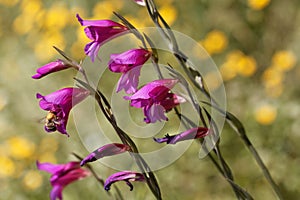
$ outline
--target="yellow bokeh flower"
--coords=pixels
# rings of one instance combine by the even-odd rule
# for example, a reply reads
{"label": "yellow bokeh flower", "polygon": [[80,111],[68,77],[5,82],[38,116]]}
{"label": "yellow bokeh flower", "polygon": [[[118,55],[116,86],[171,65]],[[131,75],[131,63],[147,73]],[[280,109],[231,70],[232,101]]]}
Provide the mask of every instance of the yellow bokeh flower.
{"label": "yellow bokeh flower", "polygon": [[227,47],[228,41],[228,40],[224,32],[218,30],[214,30],[210,32],[206,35],[206,37],[201,43],[208,53],[212,55],[212,54],[216,54],[221,52]]}
{"label": "yellow bokeh flower", "polygon": [[41,2],[33,0],[34,1],[24,1],[21,5],[21,9],[22,11],[20,15],[16,17],[13,23],[13,29],[17,34],[21,35],[30,33],[33,30],[38,30],[43,25],[44,21],[44,17],[45,11],[42,6]]}
{"label": "yellow bokeh flower", "polygon": [[93,19],[101,20],[106,19],[110,19],[112,17],[114,9],[115,9],[114,5],[111,2],[107,1],[100,1],[94,6],[93,11]]}
{"label": "yellow bokeh flower", "polygon": [[267,104],[265,105],[264,105],[255,110],[255,111],[254,115],[257,122],[263,125],[268,125],[272,123],[273,123],[276,118],[277,114],[277,109],[273,106]]}
{"label": "yellow bokeh flower", "polygon": [[60,30],[64,28],[67,25],[69,17],[69,13],[67,8],[66,8],[65,4],[60,3],[56,3],[48,10],[47,11],[44,20],[44,26],[49,30],[53,29]]}
{"label": "yellow bokeh flower", "polygon": [[60,31],[57,31],[54,29],[53,28],[51,32],[50,30],[40,35],[39,36],[38,43],[35,44],[34,49],[35,54],[38,59],[42,62],[48,62],[52,57],[57,55],[57,53],[52,47],[52,46],[56,46],[61,49],[63,50],[65,47],[65,39],[63,35]]}
{"label": "yellow bokeh flower", "polygon": [[27,172],[26,173],[23,179],[23,184],[27,189],[32,190],[36,189],[42,185],[43,179],[41,175],[38,171],[31,170]]}
{"label": "yellow bokeh flower", "polygon": [[5,156],[1,156],[0,154],[0,178],[2,178],[9,177],[13,175],[15,171],[15,165],[13,161],[9,158]]}
{"label": "yellow bokeh flower", "polygon": [[239,58],[237,63],[236,64],[237,70],[239,74],[243,76],[248,77],[254,74],[257,68],[257,65],[255,59],[253,57],[244,55]]}
{"label": "yellow bokeh flower", "polygon": [[221,65],[220,70],[220,72],[224,81],[228,81],[236,77],[237,73],[237,72],[233,66],[232,63],[229,62],[225,62],[225,63]]}
{"label": "yellow bokeh flower", "polygon": [[33,155],[35,148],[35,144],[25,138],[17,136],[13,136],[7,140],[8,148],[9,146],[9,151],[11,156],[17,159],[22,159],[27,158]]}
{"label": "yellow bokeh flower", "polygon": [[21,5],[22,14],[23,12],[26,15],[34,15],[41,11],[42,7],[42,2],[39,0],[32,0],[28,1],[23,1]]}
{"label": "yellow bokeh flower", "polygon": [[167,4],[159,8],[159,11],[162,16],[169,25],[172,25],[175,21],[177,17],[177,11],[175,7],[170,4]]}
{"label": "yellow bokeh flower", "polygon": [[265,8],[265,7],[269,5],[270,1],[271,0],[248,0],[248,6],[253,9],[256,10],[261,10]]}
{"label": "yellow bokeh flower", "polygon": [[245,55],[242,51],[234,50],[229,53],[226,57],[226,59],[225,63],[221,66],[220,70],[224,80],[229,80],[233,78],[238,74],[245,77],[248,77],[254,74],[257,68],[257,64],[254,58],[250,56]]}
{"label": "yellow bokeh flower", "polygon": [[275,68],[281,71],[287,71],[291,69],[295,66],[296,62],[296,58],[292,51],[279,51],[277,52],[276,52],[272,58],[272,63]]}
{"label": "yellow bokeh flower", "polygon": [[273,87],[282,83],[284,76],[284,74],[276,69],[272,67],[268,67],[264,72],[262,76],[262,80],[265,87]]}
{"label": "yellow bokeh flower", "polygon": [[235,50],[227,54],[226,59],[226,61],[221,65],[220,70],[221,73],[224,80],[227,81],[232,79],[237,76],[238,72],[237,68],[237,64],[241,57],[245,56],[244,55],[241,51]]}

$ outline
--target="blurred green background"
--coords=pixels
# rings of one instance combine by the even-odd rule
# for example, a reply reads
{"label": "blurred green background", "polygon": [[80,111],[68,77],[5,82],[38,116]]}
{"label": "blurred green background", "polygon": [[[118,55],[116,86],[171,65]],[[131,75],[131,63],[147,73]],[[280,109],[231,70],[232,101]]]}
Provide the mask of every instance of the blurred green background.
{"label": "blurred green background", "polygon": [[[286,199],[297,199],[300,195],[300,159],[299,154],[300,134],[300,106],[299,102],[300,94],[299,82],[300,76],[299,60],[300,56],[300,2],[296,0],[189,0],[185,1],[173,0],[156,0],[161,13],[173,28],[197,40],[213,58],[223,77],[226,89],[228,110],[235,114],[244,124],[250,137],[282,191]],[[68,71],[49,76],[39,81],[31,79],[37,68],[60,57],[51,46],[55,45],[77,60],[84,59],[83,47],[88,41],[74,15],[79,12],[83,18],[98,19],[116,19],[111,12],[116,11],[140,28],[152,25],[145,8],[137,5],[131,0],[75,1],[67,0],[0,0],[0,49],[1,53],[0,86],[0,199],[47,199],[50,191],[49,174],[36,170],[35,161],[61,163],[74,159],[69,153],[73,151],[87,153],[75,132],[68,138],[56,133],[48,135],[43,131],[43,125],[37,122],[46,114],[39,109],[35,96],[36,92],[47,94],[60,88],[73,85],[74,72]],[[226,181],[219,175],[208,159],[197,160],[198,146],[194,143],[189,150],[178,160],[170,166],[157,172],[163,195],[167,199],[234,199],[234,195]],[[271,189],[251,156],[234,133],[225,127],[221,140],[221,147],[234,173],[237,183],[244,187],[257,199],[276,199]],[[109,199],[106,193],[92,177],[69,185],[63,192],[64,199]],[[131,193],[124,183],[117,184],[124,193],[125,199],[154,199],[145,184],[135,184],[135,188]],[[114,171],[98,164],[97,168],[105,178]],[[214,74],[208,74],[207,80],[214,82]],[[68,130],[75,129],[71,121],[68,126]]]}

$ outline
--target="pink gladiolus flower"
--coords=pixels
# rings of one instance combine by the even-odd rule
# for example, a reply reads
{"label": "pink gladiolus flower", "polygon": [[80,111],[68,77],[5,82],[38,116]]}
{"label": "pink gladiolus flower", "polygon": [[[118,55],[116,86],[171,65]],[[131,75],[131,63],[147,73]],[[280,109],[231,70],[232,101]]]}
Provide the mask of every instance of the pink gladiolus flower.
{"label": "pink gladiolus flower", "polygon": [[171,92],[170,91],[179,80],[173,79],[163,79],[161,80],[156,80],[149,83],[144,86],[131,96],[125,96],[124,98],[131,101],[130,105],[139,108],[143,108],[145,117],[144,121],[147,123],[154,123],[157,121],[168,120],[164,113],[170,110],[181,103],[185,102],[185,99]]}
{"label": "pink gladiolus flower", "polygon": [[122,153],[130,150],[130,148],[128,145],[116,143],[111,143],[113,144],[108,144],[101,147],[90,154],[81,161],[80,165],[82,166],[87,163],[90,162],[92,162],[104,157],[108,156],[117,155],[115,154],[120,154]]}
{"label": "pink gladiolus flower", "polygon": [[121,171],[123,172],[118,172],[112,175],[105,181],[104,188],[106,191],[110,190],[110,186],[114,183],[118,181],[125,181],[128,186],[130,187],[130,191],[134,190],[133,189],[133,185],[129,182],[132,181],[139,181],[144,182],[145,180],[143,174],[137,172],[125,171]]}
{"label": "pink gladiolus flower", "polygon": [[127,51],[120,54],[111,54],[109,63],[108,64],[109,68],[112,72],[121,73],[123,74],[119,80],[117,87],[117,92],[122,91],[120,90],[124,89],[126,93],[131,94],[135,92],[136,92],[138,85],[139,80],[138,79],[140,75],[140,71],[143,64],[148,60],[152,53],[144,49],[133,49],[128,51]]}
{"label": "pink gladiolus flower", "polygon": [[98,54],[100,46],[104,44],[106,42],[110,40],[127,32],[128,28],[116,22],[109,20],[84,20],[77,14],[76,16],[81,25],[86,27],[84,30],[87,37],[93,41],[89,43],[85,46],[85,54],[89,56],[94,63],[95,58]]}
{"label": "pink gladiolus flower", "polygon": [[202,127],[196,127],[185,131],[179,134],[171,136],[167,134],[164,138],[154,138],[155,141],[159,143],[161,143],[165,142],[168,144],[175,144],[178,142],[191,139],[202,138],[206,136],[210,133],[208,128]]}
{"label": "pink gladiolus flower", "polygon": [[68,119],[69,113],[73,106],[74,106],[86,98],[90,93],[89,91],[81,88],[64,88],[52,93],[45,96],[42,95],[38,93],[36,96],[39,99],[41,99],[39,103],[40,107],[44,110],[48,111],[48,113],[46,117],[45,130],[48,132],[53,132],[57,130],[58,131],[63,134],[69,135],[66,131],[66,127]]}
{"label": "pink gladiolus flower", "polygon": [[63,61],[61,60],[56,60],[58,61],[51,62],[37,69],[36,74],[31,77],[34,79],[39,79],[51,73],[67,69],[72,67],[74,66],[69,65]]}
{"label": "pink gladiolus flower", "polygon": [[65,187],[71,183],[86,177],[90,175],[90,172],[81,168],[79,162],[71,162],[64,164],[39,163],[38,160],[36,164],[39,170],[42,170],[48,172],[52,175],[50,179],[50,182],[52,186],[52,189],[50,193],[50,198],[51,200],[55,200],[57,199],[62,200],[62,192],[64,188]]}

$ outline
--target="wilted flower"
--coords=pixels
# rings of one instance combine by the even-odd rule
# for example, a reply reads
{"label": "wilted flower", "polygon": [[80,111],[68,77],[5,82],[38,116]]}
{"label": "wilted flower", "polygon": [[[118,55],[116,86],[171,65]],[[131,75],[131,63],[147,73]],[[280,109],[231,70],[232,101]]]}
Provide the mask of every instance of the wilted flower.
{"label": "wilted flower", "polygon": [[130,94],[136,92],[138,85],[138,79],[140,75],[140,71],[143,64],[148,60],[152,53],[144,49],[133,49],[127,51],[120,54],[111,54],[109,64],[108,62],[109,69],[113,72],[122,73],[122,75],[120,79],[119,80],[117,87],[117,92],[122,91],[120,90],[124,89],[126,93]]}
{"label": "wilted flower", "polygon": [[179,134],[171,136],[167,134],[164,138],[154,138],[155,141],[159,143],[161,143],[165,142],[168,144],[175,144],[178,142],[186,140],[193,139],[202,138],[206,136],[210,133],[208,128],[202,127],[196,127],[185,131]]}
{"label": "wilted flower", "polygon": [[129,182],[132,181],[139,181],[144,182],[145,180],[143,174],[137,172],[127,171],[121,171],[123,172],[118,172],[114,174],[107,178],[104,185],[104,189],[107,191],[110,190],[110,186],[114,183],[118,181],[125,181],[128,186],[130,187],[130,191],[134,190],[133,189],[133,185]]}
{"label": "wilted flower", "polygon": [[82,166],[87,163],[90,162],[92,162],[104,157],[119,154],[125,152],[131,149],[130,148],[128,145],[116,143],[111,143],[113,144],[108,144],[101,147],[90,154],[81,161],[80,165]]}
{"label": "wilted flower", "polygon": [[34,79],[39,79],[51,73],[67,69],[73,67],[73,66],[68,64],[65,62],[61,60],[56,60],[58,61],[51,62],[37,69],[36,74],[31,77]]}
{"label": "wilted flower", "polygon": [[39,163],[37,160],[37,168],[44,171],[48,172],[52,175],[50,179],[50,182],[53,188],[52,189],[50,193],[50,199],[53,200],[59,199],[62,200],[62,192],[64,188],[65,187],[69,184],[77,180],[79,180],[86,177],[86,176],[90,175],[90,172],[80,167],[80,166],[79,162],[71,162],[64,164]]}
{"label": "wilted flower", "polygon": [[41,95],[42,94],[37,93],[36,98],[41,99],[39,103],[40,107],[44,110],[49,111],[46,117],[45,130],[48,132],[53,132],[57,130],[63,134],[65,134],[69,136],[67,132],[66,131],[66,127],[68,119],[69,113],[73,106],[74,106],[83,100],[89,95],[89,91],[81,88],[64,88],[52,93],[45,96]]}
{"label": "wilted flower", "polygon": [[154,123],[157,121],[168,120],[164,113],[170,110],[181,103],[185,102],[185,99],[171,92],[170,91],[179,80],[173,79],[163,79],[161,80],[156,80],[149,83],[144,86],[131,96],[125,96],[124,98],[131,101],[130,105],[139,108],[143,108],[145,117],[147,117],[143,120],[147,123]]}
{"label": "wilted flower", "polygon": [[146,6],[146,4],[144,0],[134,0],[136,3],[142,6]]}
{"label": "wilted flower", "polygon": [[91,59],[94,63],[95,57],[97,57],[100,46],[104,44],[106,42],[120,35],[128,30],[128,28],[116,22],[109,20],[84,20],[77,14],[76,16],[78,20],[82,26],[87,26],[84,30],[87,37],[93,41],[89,43],[85,46],[85,54],[91,57]]}

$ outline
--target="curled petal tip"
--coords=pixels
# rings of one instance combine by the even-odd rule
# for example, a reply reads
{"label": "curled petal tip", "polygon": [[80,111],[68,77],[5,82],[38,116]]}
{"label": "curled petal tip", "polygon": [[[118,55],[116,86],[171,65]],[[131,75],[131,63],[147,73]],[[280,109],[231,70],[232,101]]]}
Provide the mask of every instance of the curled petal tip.
{"label": "curled petal tip", "polygon": [[157,138],[153,138],[154,141],[158,143],[162,143],[165,142],[161,140],[163,139]]}
{"label": "curled petal tip", "polygon": [[81,167],[85,165],[85,162],[83,161],[81,161],[80,164]]}
{"label": "curled petal tip", "polygon": [[130,191],[132,191],[134,187],[133,186],[128,180],[126,180],[126,184],[130,187]]}
{"label": "curled petal tip", "polygon": [[83,20],[77,12],[76,17],[81,25],[83,25]]}
{"label": "curled petal tip", "polygon": [[39,99],[43,97],[40,93],[37,93],[36,96],[37,99]]}
{"label": "curled petal tip", "polygon": [[32,76],[31,77],[31,78],[36,79],[40,79],[42,76],[40,74],[36,74]]}

